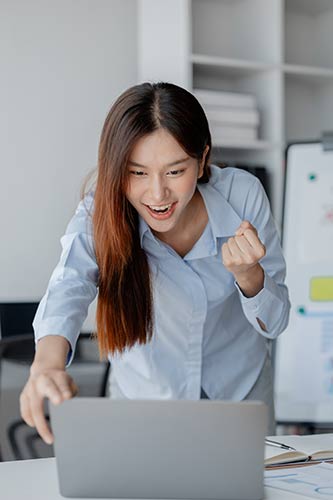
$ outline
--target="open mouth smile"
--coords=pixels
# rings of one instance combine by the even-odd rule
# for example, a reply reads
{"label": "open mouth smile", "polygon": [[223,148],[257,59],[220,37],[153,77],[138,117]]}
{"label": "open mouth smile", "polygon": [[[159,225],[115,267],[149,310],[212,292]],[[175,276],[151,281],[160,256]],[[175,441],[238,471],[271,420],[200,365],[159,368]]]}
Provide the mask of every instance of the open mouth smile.
{"label": "open mouth smile", "polygon": [[171,216],[175,208],[176,204],[176,202],[172,203],[158,206],[152,205],[145,205],[150,215],[156,219],[165,219]]}

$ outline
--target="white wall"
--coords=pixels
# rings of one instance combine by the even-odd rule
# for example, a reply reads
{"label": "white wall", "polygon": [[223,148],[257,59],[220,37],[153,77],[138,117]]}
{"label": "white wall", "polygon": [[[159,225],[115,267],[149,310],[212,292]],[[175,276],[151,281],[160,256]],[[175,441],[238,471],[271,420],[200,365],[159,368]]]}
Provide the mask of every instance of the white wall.
{"label": "white wall", "polygon": [[137,80],[137,8],[135,0],[0,0],[0,272],[0,301],[21,300],[39,300],[44,292],[51,272],[58,259],[60,251],[59,239],[79,200],[80,188],[85,175],[96,164],[98,143],[102,125],[112,102],[117,95]]}

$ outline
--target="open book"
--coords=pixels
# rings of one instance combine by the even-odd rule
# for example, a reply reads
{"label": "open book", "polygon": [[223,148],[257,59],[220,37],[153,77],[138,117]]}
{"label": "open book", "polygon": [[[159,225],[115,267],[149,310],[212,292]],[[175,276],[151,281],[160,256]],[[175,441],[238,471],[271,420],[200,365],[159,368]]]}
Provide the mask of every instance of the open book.
{"label": "open book", "polygon": [[266,438],[289,446],[295,449],[297,451],[282,449],[266,444],[265,449],[265,466],[314,461],[329,460],[333,460],[333,434],[316,434],[318,435],[295,436],[296,435],[286,436],[274,436]]}

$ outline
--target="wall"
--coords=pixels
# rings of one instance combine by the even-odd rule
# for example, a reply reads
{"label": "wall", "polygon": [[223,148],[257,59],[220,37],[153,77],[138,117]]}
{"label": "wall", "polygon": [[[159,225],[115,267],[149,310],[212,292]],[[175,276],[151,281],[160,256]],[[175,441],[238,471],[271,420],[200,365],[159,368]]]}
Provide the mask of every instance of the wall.
{"label": "wall", "polygon": [[[81,184],[85,176],[96,163],[99,137],[104,120],[114,98],[126,88],[137,82],[137,0],[0,0],[0,269],[0,301],[39,300],[44,292],[51,272],[59,257],[60,249],[59,239],[79,200]],[[28,367],[4,363],[1,372],[0,426],[1,451],[5,460],[13,459],[6,436],[6,428],[10,421],[19,417],[19,393],[28,376]],[[75,376],[81,395],[95,394],[96,375],[102,368],[94,366]],[[89,330],[93,321],[93,309],[85,328]],[[42,450],[47,457],[49,451]]]}
{"label": "wall", "polygon": [[85,176],[96,163],[99,138],[104,119],[115,97],[127,87],[136,83],[137,75],[137,8],[135,0],[31,0],[0,0],[0,69],[1,75],[0,98],[0,242],[0,301],[23,300],[39,300],[44,292],[51,272],[59,257],[60,247],[59,239],[79,200],[80,187]]}

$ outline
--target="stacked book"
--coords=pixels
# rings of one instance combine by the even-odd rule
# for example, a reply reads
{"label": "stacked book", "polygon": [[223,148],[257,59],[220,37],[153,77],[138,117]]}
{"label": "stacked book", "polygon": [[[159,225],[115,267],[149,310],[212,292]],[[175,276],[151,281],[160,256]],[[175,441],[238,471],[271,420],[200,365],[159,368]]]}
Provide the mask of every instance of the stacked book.
{"label": "stacked book", "polygon": [[213,145],[234,144],[246,143],[254,141],[258,139],[259,116],[255,95],[230,92],[217,91],[202,89],[195,89],[194,94],[204,109],[209,123],[212,136]]}

